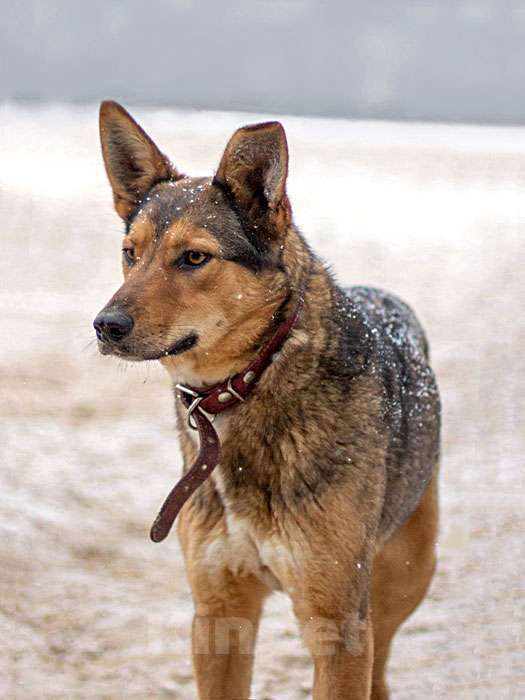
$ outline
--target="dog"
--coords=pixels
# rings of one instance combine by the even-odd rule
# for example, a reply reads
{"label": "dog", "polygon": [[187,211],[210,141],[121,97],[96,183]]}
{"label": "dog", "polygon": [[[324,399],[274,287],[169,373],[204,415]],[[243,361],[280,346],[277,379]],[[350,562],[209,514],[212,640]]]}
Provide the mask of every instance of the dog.
{"label": "dog", "polygon": [[274,589],[287,592],[314,667],[313,694],[314,700],[388,699],[385,669],[393,634],[423,599],[433,575],[438,521],[437,487],[440,441],[440,399],[423,330],[407,305],[387,292],[365,287],[341,288],[295,227],[287,193],[288,151],[284,128],[276,121],[241,127],[230,138],[213,178],[190,178],[179,172],[122,106],[103,101],[100,112],[101,146],[116,211],[126,224],[121,256],[125,281],[94,321],[100,352],[133,361],[159,360],[173,381],[185,476],[171,491],[152,529],[152,539],[163,540],[176,517],[195,608],[193,627],[193,667],[201,700],[249,699],[255,639],[264,600]]}

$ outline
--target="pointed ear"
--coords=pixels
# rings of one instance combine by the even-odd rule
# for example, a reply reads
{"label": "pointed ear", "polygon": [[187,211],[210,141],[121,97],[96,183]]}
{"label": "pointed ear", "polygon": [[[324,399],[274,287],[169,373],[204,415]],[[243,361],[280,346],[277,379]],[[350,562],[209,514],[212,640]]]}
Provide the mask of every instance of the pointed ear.
{"label": "pointed ear", "polygon": [[227,145],[215,177],[217,182],[230,191],[243,217],[252,224],[263,221],[270,225],[266,227],[270,234],[282,232],[291,222],[291,211],[286,192],[286,183],[288,168],[288,151],[285,132],[280,122],[268,122],[239,128],[233,135]]}
{"label": "pointed ear", "polygon": [[100,106],[100,137],[105,168],[112,188],[115,208],[118,213],[125,221],[143,196],[154,184],[163,180],[178,179],[180,176],[167,157],[163,155],[151,139],[122,106],[115,102],[105,101]]}

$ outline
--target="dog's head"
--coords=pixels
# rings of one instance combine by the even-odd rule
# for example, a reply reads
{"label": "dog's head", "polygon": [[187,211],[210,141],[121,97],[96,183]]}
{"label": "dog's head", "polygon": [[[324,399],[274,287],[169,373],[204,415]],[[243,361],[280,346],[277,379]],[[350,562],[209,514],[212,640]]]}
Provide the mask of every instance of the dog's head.
{"label": "dog's head", "polygon": [[214,178],[190,178],[179,173],[143,130],[121,106],[112,102],[103,102],[100,112],[100,132],[104,162],[113,193],[115,208],[126,226],[122,247],[124,283],[94,320],[100,352],[131,360],[159,359],[170,369],[185,368],[185,372],[215,381],[242,363],[289,294],[289,282],[282,263],[284,241],[291,224],[291,211],[285,189],[288,159],[285,132],[278,122],[270,122],[241,128],[230,138]]}

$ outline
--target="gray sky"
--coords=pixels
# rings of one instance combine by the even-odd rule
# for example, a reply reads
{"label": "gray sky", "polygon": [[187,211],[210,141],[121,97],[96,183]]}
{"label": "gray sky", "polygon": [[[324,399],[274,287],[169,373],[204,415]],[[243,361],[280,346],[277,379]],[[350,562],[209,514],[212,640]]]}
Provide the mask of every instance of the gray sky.
{"label": "gray sky", "polygon": [[111,98],[125,102],[203,108],[354,117],[505,123],[525,123],[525,4],[519,0],[377,0],[370,2],[311,0],[152,0],[91,0],[87,3],[62,0],[0,0],[0,99],[87,101]]}

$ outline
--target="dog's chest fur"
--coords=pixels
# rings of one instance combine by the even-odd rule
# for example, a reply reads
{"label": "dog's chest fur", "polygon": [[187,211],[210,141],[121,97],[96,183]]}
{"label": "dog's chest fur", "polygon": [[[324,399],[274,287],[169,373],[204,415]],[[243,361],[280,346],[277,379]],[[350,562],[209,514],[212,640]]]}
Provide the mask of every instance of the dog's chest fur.
{"label": "dog's chest fur", "polygon": [[279,590],[283,588],[283,581],[287,578],[293,561],[289,551],[277,535],[270,535],[262,539],[248,521],[233,514],[226,505],[225,510],[226,532],[211,540],[205,550],[203,563],[209,568],[219,567],[228,569],[237,576],[243,576],[254,575],[261,579],[270,589]]}
{"label": "dog's chest fur", "polygon": [[[203,564],[209,568],[226,568],[236,575],[245,576],[254,575],[261,579],[270,589],[282,590],[284,579],[288,577],[294,562],[293,558],[283,539],[273,532],[264,532],[247,518],[237,514],[228,495],[223,469],[219,464],[210,477],[223,509],[224,532],[211,538],[203,554]],[[218,415],[213,423],[221,441],[224,442],[229,434],[231,421],[229,415]],[[191,439],[198,448],[198,437],[196,431],[191,431]],[[250,469],[248,464],[238,469]]]}

